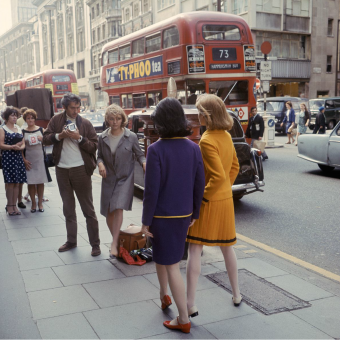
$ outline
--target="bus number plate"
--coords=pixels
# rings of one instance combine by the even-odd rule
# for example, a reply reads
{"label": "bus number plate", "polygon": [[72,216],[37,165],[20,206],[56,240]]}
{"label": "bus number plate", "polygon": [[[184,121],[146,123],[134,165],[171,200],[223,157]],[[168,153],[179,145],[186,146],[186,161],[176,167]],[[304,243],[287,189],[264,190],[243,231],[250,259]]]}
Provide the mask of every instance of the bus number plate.
{"label": "bus number plate", "polygon": [[213,60],[216,61],[227,61],[236,60],[237,58],[236,48],[213,48],[212,51]]}

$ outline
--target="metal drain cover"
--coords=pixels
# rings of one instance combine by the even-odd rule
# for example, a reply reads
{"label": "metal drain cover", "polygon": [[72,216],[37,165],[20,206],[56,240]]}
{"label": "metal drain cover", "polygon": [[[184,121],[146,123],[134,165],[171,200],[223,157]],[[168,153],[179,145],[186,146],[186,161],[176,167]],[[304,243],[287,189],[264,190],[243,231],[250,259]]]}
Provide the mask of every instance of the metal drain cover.
{"label": "metal drain cover", "polygon": [[[302,300],[277,286],[254,274],[245,269],[240,269],[238,272],[240,289],[243,301],[255,309],[267,315],[304,308],[312,306],[307,301]],[[231,293],[231,288],[228,277],[227,272],[225,271],[205,276],[210,280]]]}

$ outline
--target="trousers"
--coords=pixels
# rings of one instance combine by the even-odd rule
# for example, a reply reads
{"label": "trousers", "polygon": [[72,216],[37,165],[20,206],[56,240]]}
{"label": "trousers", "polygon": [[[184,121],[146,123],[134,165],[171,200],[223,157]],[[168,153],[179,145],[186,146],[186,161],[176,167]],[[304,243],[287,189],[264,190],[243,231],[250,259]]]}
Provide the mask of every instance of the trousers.
{"label": "trousers", "polygon": [[76,207],[74,193],[76,194],[79,203],[84,216],[86,219],[86,224],[89,240],[91,246],[100,245],[98,220],[97,219],[93,204],[92,185],[91,177],[86,173],[84,165],[67,169],[56,166],[56,176],[60,193],[63,203],[63,213],[66,219],[67,241],[71,243],[77,243],[77,224]]}

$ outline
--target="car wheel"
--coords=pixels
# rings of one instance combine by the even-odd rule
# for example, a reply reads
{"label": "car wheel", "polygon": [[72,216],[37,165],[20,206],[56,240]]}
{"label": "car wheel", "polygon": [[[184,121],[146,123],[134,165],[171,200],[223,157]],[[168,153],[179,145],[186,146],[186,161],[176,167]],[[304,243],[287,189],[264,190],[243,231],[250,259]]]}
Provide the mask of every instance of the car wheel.
{"label": "car wheel", "polygon": [[331,120],[328,124],[328,129],[333,130],[333,129],[335,125],[335,121],[333,120]]}
{"label": "car wheel", "polygon": [[312,130],[314,130],[314,125],[309,125],[309,129]]}
{"label": "car wheel", "polygon": [[318,164],[319,168],[323,171],[327,173],[328,173],[334,170],[335,167],[325,165],[321,164]]}

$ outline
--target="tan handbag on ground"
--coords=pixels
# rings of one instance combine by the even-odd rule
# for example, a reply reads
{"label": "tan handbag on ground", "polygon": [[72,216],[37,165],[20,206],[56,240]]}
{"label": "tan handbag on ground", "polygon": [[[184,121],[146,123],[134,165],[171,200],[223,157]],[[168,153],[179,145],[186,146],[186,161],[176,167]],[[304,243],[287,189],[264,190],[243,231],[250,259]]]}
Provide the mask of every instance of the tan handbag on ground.
{"label": "tan handbag on ground", "polygon": [[141,227],[133,224],[131,224],[126,228],[128,229],[122,230],[120,231],[118,244],[124,248],[129,252],[132,250],[140,249],[145,247],[146,245],[146,236],[141,231]]}
{"label": "tan handbag on ground", "polygon": [[263,153],[265,149],[266,144],[267,143],[261,140],[254,140],[253,145],[253,147],[259,150]]}

